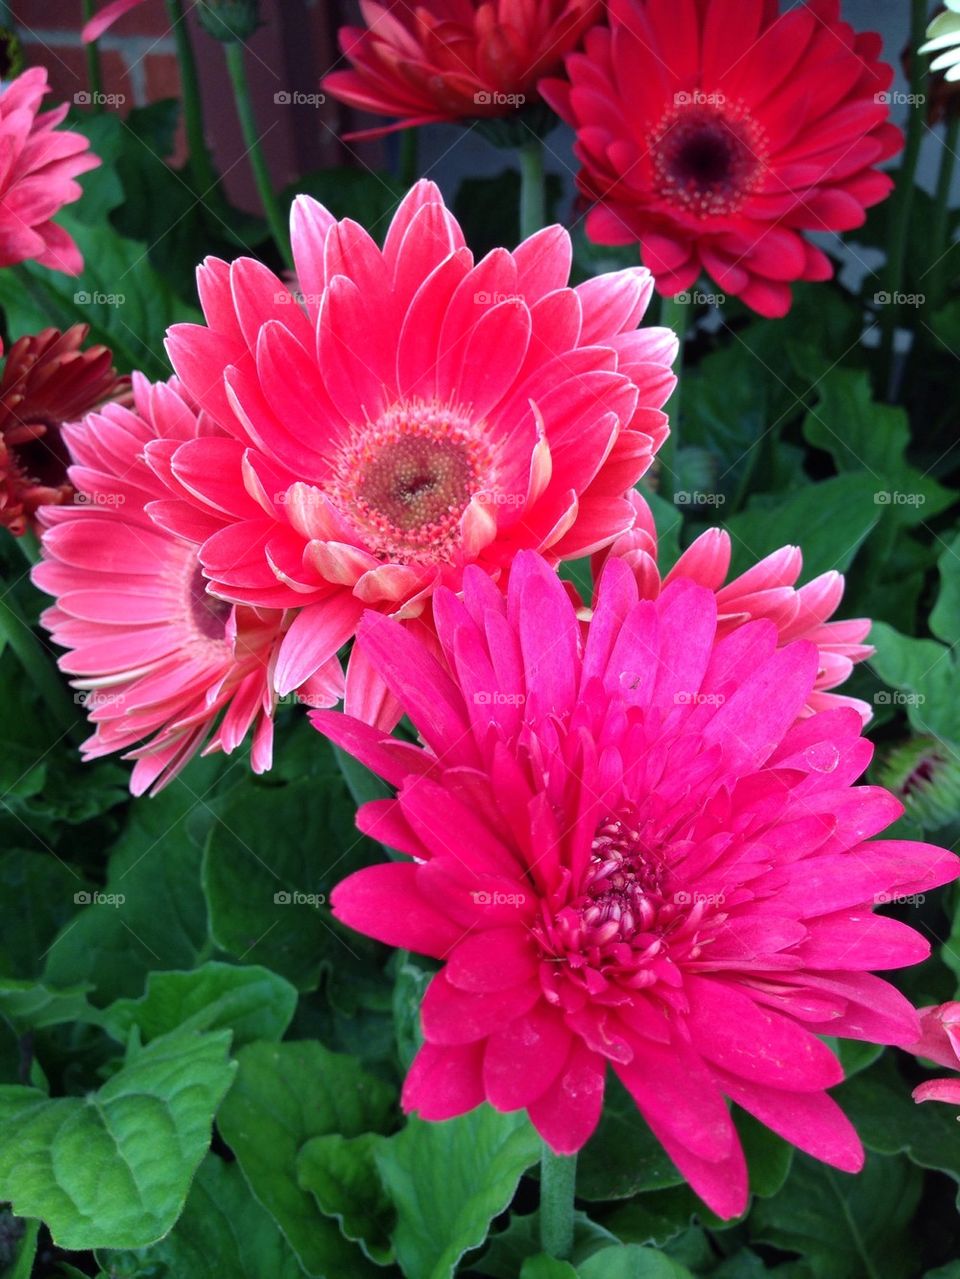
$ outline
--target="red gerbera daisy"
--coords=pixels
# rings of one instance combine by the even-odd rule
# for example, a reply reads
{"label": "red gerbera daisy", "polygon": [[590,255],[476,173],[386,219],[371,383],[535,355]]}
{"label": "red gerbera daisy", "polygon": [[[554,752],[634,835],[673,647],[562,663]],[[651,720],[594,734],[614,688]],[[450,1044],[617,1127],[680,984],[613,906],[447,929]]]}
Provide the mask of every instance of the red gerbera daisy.
{"label": "red gerbera daisy", "polygon": [[910,1046],[919,1038],[918,1014],[897,990],[868,971],[917,963],[929,954],[928,941],[900,922],[871,914],[876,902],[952,881],[960,864],[947,850],[907,841],[868,842],[900,814],[902,806],[880,787],[852,787],[873,753],[854,710],[842,708],[800,718],[817,676],[817,646],[803,640],[780,648],[775,624],[759,619],[719,638],[714,592],[681,578],[652,600],[640,600],[633,571],[616,558],[607,563],[586,642],[564,586],[538,555],[519,554],[505,599],[485,574],[467,571],[462,600],[443,590],[436,600],[437,629],[452,676],[394,620],[368,614],[358,638],[423,737],[423,749],[396,741],[340,714],[317,712],[315,726],[398,788],[396,797],[362,807],[359,827],[413,859],[365,868],[336,887],[332,901],[337,918],[371,936],[442,960],[422,1005],[424,1043],[405,1083],[404,1106],[439,1121],[485,1101],[504,1111],[523,1109],[555,1152],[575,1153],[600,1118],[606,1069],[614,1069],[679,1170],[713,1209],[726,1218],[743,1211],[748,1191],[744,1157],[724,1098],[731,1099],[802,1150],[850,1172],[863,1162],[857,1134],[826,1090],[842,1080],[842,1068],[821,1034]]}
{"label": "red gerbera daisy", "polygon": [[398,118],[398,123],[352,136],[378,136],[395,129],[437,122],[506,116],[540,101],[537,84],[541,77],[555,71],[599,13],[601,0],[423,0],[415,4],[405,0],[386,6],[371,0],[359,0],[366,28],[344,27],[339,33],[340,44],[353,69],[333,71],[324,78],[323,87],[335,97],[361,110]]}
{"label": "red gerbera daisy", "polygon": [[117,376],[111,351],[101,345],[81,349],[89,329],[87,325],[75,325],[63,332],[52,328],[20,338],[10,347],[0,379],[0,524],[18,536],[24,533],[39,506],[65,502],[72,490],[67,478],[68,454],[60,434],[63,423],[77,419],[100,404],[125,392],[130,380]]}
{"label": "red gerbera daisy", "polygon": [[[647,468],[668,427],[661,407],[672,388],[676,338],[666,329],[636,329],[653,291],[649,273],[637,267],[568,287],[572,245],[564,229],[553,226],[529,238],[512,253],[497,248],[477,264],[433,183],[421,182],[401,202],[381,250],[361,227],[302,197],[294,204],[292,237],[301,297],[256,261],[206,262],[198,276],[207,324],[173,327],[167,345],[176,370],[195,398],[232,432],[232,437],[190,441],[169,458],[164,478],[180,498],[151,511],[167,528],[203,543],[199,555],[214,594],[237,602],[301,610],[284,639],[276,668],[279,693],[294,690],[351,637],[364,607],[429,622],[431,596],[440,583],[457,588],[465,565],[475,563],[494,576],[506,573],[518,548],[536,548],[556,561],[592,553],[632,526],[635,511],[624,495]],[[370,719],[383,710],[378,687],[361,656],[350,661],[347,706]]]}
{"label": "red gerbera daisy", "polygon": [[[232,606],[208,595],[193,542],[173,536],[152,523],[144,508],[167,494],[148,462],[190,439],[223,437],[221,429],[186,400],[176,383],[153,385],[135,374],[133,409],[112,404],[63,430],[74,462],[68,476],[77,493],[72,505],[42,508],[44,560],[33,569],[34,584],[57,598],[41,619],[57,643],[70,650],[58,663],[77,688],[86,690],[94,734],[83,746],[87,760],[125,749],[137,761],[130,783],[135,794],[165,786],[199,750],[232,752],[252,730],[251,767],[259,773],[271,767],[275,699],[271,684],[272,666],[286,621],[282,611]],[[303,691],[313,705],[333,705],[343,694],[339,666],[334,662]]]}
{"label": "red gerbera daisy", "polygon": [[610,27],[591,30],[582,53],[567,58],[567,79],[542,83],[543,95],[576,130],[581,190],[597,204],[587,216],[587,232],[598,243],[621,244],[636,241],[661,293],[671,296],[690,287],[704,270],[722,288],[765,316],[781,316],[790,308],[790,281],[828,279],[832,262],[802,231],[844,231],[862,224],[865,209],[888,195],[893,181],[874,167],[900,150],[903,135],[888,121],[887,94],[894,70],[878,60],[882,41],[875,33],[857,33],[839,18],[839,0],[811,0],[779,15],[776,0],[609,0]]}

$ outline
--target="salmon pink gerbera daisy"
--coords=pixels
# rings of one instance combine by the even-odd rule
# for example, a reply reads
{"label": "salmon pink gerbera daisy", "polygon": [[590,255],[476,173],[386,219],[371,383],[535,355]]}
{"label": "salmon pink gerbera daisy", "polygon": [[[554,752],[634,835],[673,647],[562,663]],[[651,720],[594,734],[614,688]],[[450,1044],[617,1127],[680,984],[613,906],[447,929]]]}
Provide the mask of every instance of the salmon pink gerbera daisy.
{"label": "salmon pink gerbera daisy", "polygon": [[879,59],[880,35],[856,32],[840,19],[839,0],[811,0],[780,14],[775,0],[609,0],[609,26],[589,31],[583,52],[568,56],[565,78],[542,83],[543,97],[576,129],[581,191],[596,203],[585,223],[592,240],[613,245],[639,241],[642,260],[654,272],[659,292],[671,296],[690,287],[702,272],[763,316],[781,316],[790,308],[792,281],[828,279],[834,272],[829,258],[802,233],[848,230],[863,224],[866,208],[885,198],[893,180],[874,166],[899,152],[903,135],[888,121],[887,91],[894,71]]}
{"label": "salmon pink gerbera daisy", "polygon": [[[135,374],[133,408],[111,404],[62,431],[74,461],[68,475],[76,492],[72,504],[41,509],[43,560],[32,570],[35,584],[57,599],[41,619],[55,641],[70,651],[58,663],[77,687],[89,691],[87,702],[95,732],[83,747],[87,760],[125,749],[136,762],[130,785],[135,794],[165,786],[199,749],[232,752],[252,730],[251,766],[258,773],[271,767],[275,699],[269,675],[286,621],[281,611],[230,605],[207,594],[194,543],[172,535],[152,522],[145,508],[169,495],[149,462],[194,438],[222,438],[219,427],[193,407],[176,383],[153,385]],[[302,692],[315,705],[333,705],[343,693],[339,667],[334,661]]]}
{"label": "salmon pink gerbera daisy", "polygon": [[863,1162],[858,1135],[826,1090],[842,1080],[842,1068],[822,1034],[907,1046],[918,1040],[919,1016],[902,994],[869,971],[917,963],[929,954],[929,942],[902,923],[871,913],[876,903],[955,880],[959,859],[945,849],[907,841],[870,842],[903,808],[882,788],[852,785],[872,756],[856,711],[843,707],[800,718],[817,677],[817,648],[805,640],[779,647],[776,624],[763,618],[720,636],[715,592],[681,577],[652,600],[641,600],[632,568],[614,557],[607,562],[585,642],[568,592],[541,557],[520,553],[504,597],[484,573],[467,571],[462,599],[445,590],[436,599],[436,625],[447,668],[392,619],[369,614],[358,638],[422,736],[421,749],[335,712],[315,712],[315,726],[397,788],[397,796],[361,807],[357,825],[412,859],[366,868],[342,881],[331,897],[336,917],[365,934],[443,961],[422,1002],[423,1044],[406,1080],[403,1105],[433,1121],[455,1116],[485,1101],[504,1112],[523,1109],[554,1151],[572,1154],[588,1139],[600,1116],[607,1068],[617,1073],[659,1141],[696,1192],[723,1218],[741,1213],[748,1197],[744,1155],[725,1099],[730,1099],[797,1147],[850,1172]]}
{"label": "salmon pink gerbera daisy", "polygon": [[863,642],[871,629],[871,619],[861,618],[829,621],[843,598],[844,578],[838,571],[827,571],[799,588],[795,586],[804,564],[800,548],[788,545],[775,551],[732,580],[727,582],[732,550],[730,534],[719,528],[708,529],[695,539],[663,577],[658,567],[658,539],[652,511],[637,491],[629,495],[637,513],[634,528],[616,540],[610,550],[595,556],[594,575],[597,580],[607,553],[623,559],[633,569],[641,598],[653,599],[672,582],[684,577],[716,592],[719,636],[723,636],[749,621],[765,617],[776,624],[781,646],[802,638],[817,644],[819,655],[817,676],[804,713],[847,705],[857,710],[865,723],[873,715],[868,702],[830,691],[848,679],[855,664],[874,654],[874,647]]}
{"label": "salmon pink gerbera daisy", "polygon": [[370,137],[402,128],[436,122],[457,122],[465,119],[505,117],[541,101],[537,88],[539,78],[559,70],[564,55],[576,47],[585,29],[600,15],[600,0],[422,0],[418,3],[402,0],[387,6],[372,0],[359,0],[365,27],[344,26],[339,33],[340,45],[352,68],[330,72],[323,80],[323,88],[343,102],[367,112],[394,117],[398,123],[352,135]]}
{"label": "salmon pink gerbera daisy", "polygon": [[[301,196],[292,210],[292,236],[300,295],[255,261],[207,261],[198,274],[207,326],[177,325],[167,343],[175,369],[193,397],[230,430],[232,437],[190,440],[171,455],[164,477],[182,500],[163,507],[164,526],[202,542],[199,555],[213,594],[260,607],[301,609],[281,644],[275,677],[281,695],[297,687],[351,638],[364,607],[429,624],[431,597],[439,584],[457,588],[465,566],[475,562],[491,575],[505,575],[518,548],[534,548],[556,561],[592,553],[631,527],[635,511],[624,495],[649,466],[668,429],[661,407],[674,385],[675,336],[667,329],[636,329],[653,291],[649,273],[639,267],[604,275],[570,289],[571,243],[566,230],[548,227],[510,252],[497,248],[477,264],[433,183],[420,182],[399,205],[381,250],[360,226]],[[361,656],[352,657],[347,679],[347,708],[369,719],[383,713],[382,685]]]}
{"label": "salmon pink gerbera daisy", "polygon": [[0,268],[32,259],[43,266],[76,276],[83,268],[82,254],[70,235],[51,220],[64,206],[81,198],[82,190],[76,179],[79,175],[100,165],[100,159],[89,151],[89,141],[79,133],[58,129],[68,111],[66,104],[39,115],[40,102],[49,91],[46,68],[34,66],[0,88]]}

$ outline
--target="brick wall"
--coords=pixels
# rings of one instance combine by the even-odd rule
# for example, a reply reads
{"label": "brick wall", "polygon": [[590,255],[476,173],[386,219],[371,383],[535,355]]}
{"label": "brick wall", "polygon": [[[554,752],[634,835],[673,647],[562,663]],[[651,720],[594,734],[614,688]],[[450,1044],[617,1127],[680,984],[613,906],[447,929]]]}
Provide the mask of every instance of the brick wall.
{"label": "brick wall", "polygon": [[[262,142],[275,182],[281,187],[312,170],[343,164],[382,162],[379,147],[365,148],[358,153],[338,141],[350,115],[331,100],[316,106],[297,99],[297,95],[317,94],[319,78],[336,60],[335,32],[342,19],[333,0],[261,0],[262,26],[247,44],[247,63]],[[120,20],[100,40],[106,109],[126,114],[132,107],[179,94],[179,77],[174,44],[163,0],[147,0]],[[88,88],[84,50],[80,40],[81,0],[8,0],[28,64],[47,67],[55,98],[82,103]],[[258,207],[220,45],[208,36],[190,15],[188,23],[199,66],[209,145],[232,198],[244,208]]]}

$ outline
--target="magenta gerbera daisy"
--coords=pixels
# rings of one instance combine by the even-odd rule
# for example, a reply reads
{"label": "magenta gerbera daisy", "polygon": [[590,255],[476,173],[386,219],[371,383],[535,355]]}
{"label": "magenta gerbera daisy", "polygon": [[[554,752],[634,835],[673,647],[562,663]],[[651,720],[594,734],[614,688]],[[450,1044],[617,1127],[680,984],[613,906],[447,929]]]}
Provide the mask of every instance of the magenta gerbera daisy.
{"label": "magenta gerbera daisy", "polygon": [[876,167],[900,151],[903,135],[889,120],[888,90],[894,70],[880,60],[880,35],[856,32],[841,19],[839,0],[811,0],[781,12],[775,0],[609,0],[609,26],[596,26],[587,35],[584,52],[566,58],[567,78],[543,81],[542,95],[576,129],[581,191],[595,203],[585,222],[590,238],[606,244],[639,243],[642,260],[654,273],[659,291],[670,296],[689,288],[703,271],[761,315],[781,316],[790,308],[792,281],[828,279],[833,273],[831,260],[805,233],[843,231],[862,225],[866,210],[892,190],[892,179]]}
{"label": "magenta gerbera daisy", "polygon": [[[134,794],[162,787],[200,750],[232,752],[252,732],[251,765],[259,773],[271,767],[275,699],[270,676],[287,619],[281,611],[231,605],[209,595],[193,542],[170,534],[151,520],[145,508],[170,496],[149,464],[189,439],[223,439],[223,432],[186,398],[176,383],[153,385],[135,374],[133,408],[111,404],[62,430],[74,462],[67,473],[75,492],[72,505],[41,507],[43,561],[32,570],[34,583],[57,599],[41,618],[55,641],[69,650],[58,662],[85,696],[95,734],[83,745],[87,760],[122,750],[137,761],[130,782]],[[339,667],[334,661],[302,693],[315,705],[333,705],[343,693]]]}
{"label": "magenta gerbera daisy", "polygon": [[[637,329],[653,290],[649,273],[640,267],[602,276],[570,289],[571,241],[562,227],[548,227],[510,252],[497,248],[477,264],[433,183],[420,182],[401,203],[380,249],[362,228],[302,196],[294,205],[291,236],[301,292],[298,296],[257,261],[206,262],[198,277],[207,326],[178,325],[170,333],[167,346],[178,374],[199,403],[228,427],[233,438],[189,441],[171,457],[166,477],[183,501],[164,510],[166,526],[202,541],[199,557],[214,594],[237,602],[301,610],[283,641],[275,673],[280,694],[297,686],[352,636],[364,607],[429,623],[431,595],[440,584],[458,588],[465,565],[476,564],[492,575],[505,575],[518,548],[534,548],[555,561],[594,552],[631,526],[635,511],[624,495],[648,467],[668,428],[661,408],[674,384],[675,336],[667,329]],[[375,681],[361,657],[350,661],[347,706],[370,719],[382,708]]]}
{"label": "magenta gerbera daisy", "polygon": [[332,899],[337,918],[370,936],[442,961],[422,1004],[423,1044],[405,1083],[404,1107],[438,1121],[487,1102],[504,1111],[523,1109],[555,1152],[575,1153],[599,1121],[608,1068],[617,1074],[681,1173],[716,1212],[729,1218],[746,1207],[747,1181],[743,1152],[726,1102],[729,1098],[796,1146],[844,1170],[859,1169],[863,1155],[856,1133],[828,1092],[844,1073],[821,1034],[908,1046],[918,1039],[918,1014],[901,993],[869,971],[917,963],[929,954],[929,943],[906,925],[871,913],[876,903],[956,879],[959,860],[945,849],[907,841],[869,842],[901,813],[901,805],[882,788],[852,785],[872,756],[857,713],[846,707],[801,717],[817,675],[817,646],[804,640],[779,647],[776,624],[761,618],[719,637],[715,593],[683,578],[641,601],[632,569],[616,558],[607,563],[586,641],[565,587],[539,556],[520,553],[504,597],[484,573],[467,571],[462,599],[445,590],[436,597],[437,630],[447,669],[394,620],[368,614],[358,639],[422,735],[423,747],[400,742],[345,716],[317,711],[315,725],[397,788],[396,797],[363,806],[357,824],[410,859],[364,869],[337,886]]}

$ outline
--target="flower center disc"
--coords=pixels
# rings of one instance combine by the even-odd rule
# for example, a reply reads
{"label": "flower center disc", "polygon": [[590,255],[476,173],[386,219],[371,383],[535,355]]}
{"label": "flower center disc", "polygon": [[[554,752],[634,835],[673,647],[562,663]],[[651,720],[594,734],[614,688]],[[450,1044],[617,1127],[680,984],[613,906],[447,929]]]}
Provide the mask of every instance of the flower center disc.
{"label": "flower center disc", "polygon": [[389,561],[451,560],[457,542],[460,520],[473,495],[484,488],[491,461],[489,449],[482,436],[482,426],[471,421],[463,411],[420,401],[397,405],[356,431],[337,461],[331,495],[338,506],[366,535],[372,552]]}
{"label": "flower center disc", "polygon": [[697,102],[696,98],[706,95],[690,95],[694,100],[670,110],[656,129],[652,146],[654,164],[660,189],[665,199],[679,203],[700,217],[735,212],[758,187],[763,175],[767,148],[763,132],[744,109]]}
{"label": "flower center disc", "polygon": [[231,610],[231,605],[208,594],[206,590],[207,581],[198,565],[192,571],[187,582],[187,609],[191,623],[198,636],[204,640],[223,641],[227,619]]}

